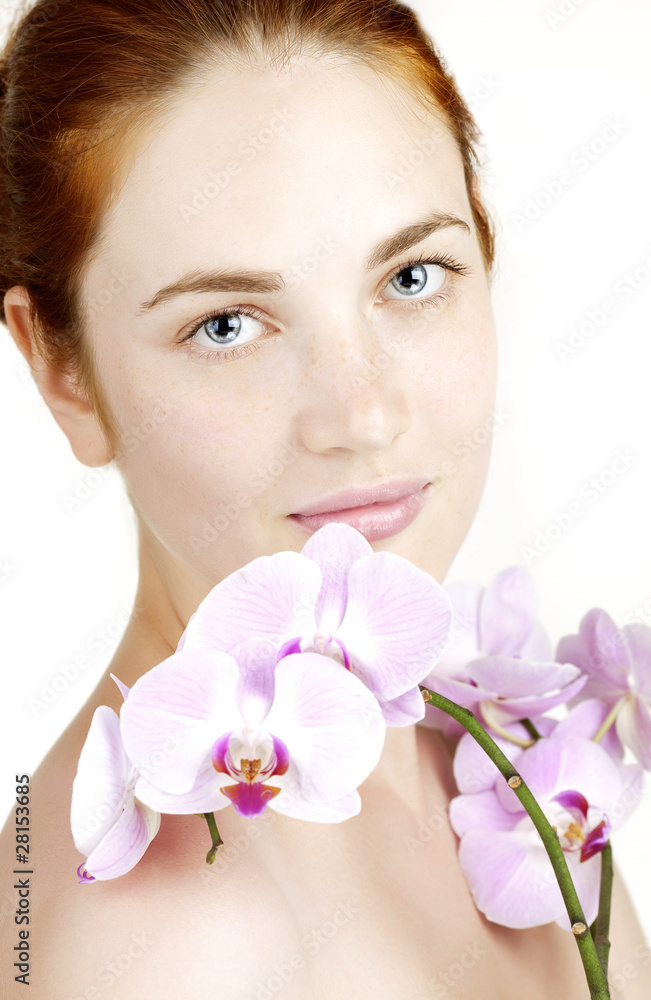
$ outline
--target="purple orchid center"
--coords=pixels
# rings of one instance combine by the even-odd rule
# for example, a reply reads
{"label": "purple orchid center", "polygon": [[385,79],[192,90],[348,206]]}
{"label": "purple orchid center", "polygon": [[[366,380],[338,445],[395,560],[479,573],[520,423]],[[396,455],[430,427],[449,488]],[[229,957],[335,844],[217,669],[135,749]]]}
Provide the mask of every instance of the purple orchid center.
{"label": "purple orchid center", "polygon": [[562,808],[555,810],[553,826],[558,836],[562,849],[567,852],[580,851],[580,861],[584,862],[603,850],[610,836],[611,826],[607,816],[603,815],[598,822],[591,826],[588,817],[590,807],[588,801],[580,792],[573,790],[566,790],[554,796],[551,801],[557,803]]}
{"label": "purple orchid center", "polygon": [[285,656],[296,653],[313,651],[327,655],[339,660],[339,652],[333,649],[334,644],[340,647],[343,658],[343,664],[350,672],[351,662],[347,649],[343,641],[329,633],[318,629],[316,633],[311,637],[296,636],[286,641],[279,649],[276,658],[276,663]]}
{"label": "purple orchid center", "polygon": [[232,731],[223,735],[214,743],[211,754],[213,766],[216,771],[223,772],[234,778],[237,784],[219,788],[231,801],[240,814],[249,817],[262,814],[269,800],[280,793],[281,787],[265,784],[266,779],[275,774],[284,774],[289,766],[289,754],[286,744],[276,736],[259,734],[245,727],[239,734]]}
{"label": "purple orchid center", "polygon": [[96,880],[96,878],[88,873],[84,867],[83,863],[78,866],[77,873],[79,880],[79,884],[88,884]]}

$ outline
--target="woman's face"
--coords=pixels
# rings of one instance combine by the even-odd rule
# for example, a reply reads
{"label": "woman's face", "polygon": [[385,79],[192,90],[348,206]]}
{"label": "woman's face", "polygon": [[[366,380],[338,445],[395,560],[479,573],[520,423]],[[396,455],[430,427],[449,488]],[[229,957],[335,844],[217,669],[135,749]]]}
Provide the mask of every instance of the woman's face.
{"label": "woman's face", "polygon": [[[369,488],[405,478],[431,483],[416,519],[390,536],[371,539],[373,550],[397,552],[442,581],[473,520],[486,477],[496,377],[496,344],[488,288],[466,191],[460,152],[436,117],[419,114],[414,95],[361,66],[302,58],[287,68],[222,72],[219,81],[194,90],[140,152],[104,218],[97,251],[84,276],[83,290],[99,379],[121,432],[119,464],[141,524],[142,538],[185,620],[215,583],[259,555],[302,548],[310,534],[291,515],[347,488]],[[407,227],[415,227],[397,243],[390,238]]]}

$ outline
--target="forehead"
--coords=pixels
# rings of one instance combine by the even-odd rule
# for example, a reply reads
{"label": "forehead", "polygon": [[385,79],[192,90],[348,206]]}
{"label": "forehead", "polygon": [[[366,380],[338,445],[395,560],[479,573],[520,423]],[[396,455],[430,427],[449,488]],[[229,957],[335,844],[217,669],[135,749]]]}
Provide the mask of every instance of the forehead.
{"label": "forehead", "polygon": [[413,91],[398,81],[377,74],[364,64],[300,57],[280,71],[270,68],[218,68],[213,79],[206,73],[174,103],[174,111],[147,135],[103,218],[94,256],[85,273],[84,288],[92,296],[116,267],[132,275],[125,298],[133,305],[191,266],[246,264],[279,270],[309,254],[316,240],[336,235],[355,240],[361,254],[386,233],[434,209],[468,216],[463,168],[459,150],[440,116],[427,112]]}

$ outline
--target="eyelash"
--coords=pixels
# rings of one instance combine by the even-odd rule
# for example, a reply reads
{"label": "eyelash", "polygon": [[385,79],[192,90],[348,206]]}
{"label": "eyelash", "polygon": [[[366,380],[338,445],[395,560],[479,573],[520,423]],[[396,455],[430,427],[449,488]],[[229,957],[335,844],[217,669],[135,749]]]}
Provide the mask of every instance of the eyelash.
{"label": "eyelash", "polygon": [[[401,264],[388,276],[387,285],[404,270],[422,264],[438,265],[448,271],[464,276],[472,273],[472,268],[460,263],[448,255],[429,255],[425,252]],[[265,323],[261,313],[253,307],[235,305],[206,315],[197,320],[188,334],[183,337],[179,343],[184,344],[191,340],[208,321],[217,320],[223,316],[246,315]],[[224,362],[245,356],[262,346],[257,340],[241,347],[228,350],[209,350],[202,348],[192,348],[192,354],[198,354],[200,360]],[[426,308],[439,305],[448,300],[453,289],[446,288],[425,299],[416,301],[411,304],[411,308]],[[395,303],[399,300],[389,300]]]}

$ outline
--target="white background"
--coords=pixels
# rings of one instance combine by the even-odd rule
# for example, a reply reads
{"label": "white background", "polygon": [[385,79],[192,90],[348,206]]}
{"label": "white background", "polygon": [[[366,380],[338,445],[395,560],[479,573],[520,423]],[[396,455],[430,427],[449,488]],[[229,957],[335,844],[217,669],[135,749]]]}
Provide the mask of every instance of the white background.
{"label": "white background", "polygon": [[[507,564],[528,564],[538,587],[542,619],[554,640],[577,629],[581,616],[592,606],[604,607],[619,623],[638,606],[651,623],[651,494],[649,361],[651,282],[639,271],[639,287],[626,301],[619,283],[651,257],[649,98],[651,94],[651,9],[641,0],[552,0],[448,0],[413,4],[449,64],[485,135],[485,193],[499,219],[498,264],[494,295],[501,350],[500,406],[507,417],[495,436],[492,468],[480,513],[447,579],[471,579],[484,583]],[[137,578],[135,521],[117,472],[110,466],[82,504],[67,512],[63,496],[98,480],[98,472],[77,463],[4,326],[0,328],[0,566],[0,613],[3,669],[0,714],[0,815],[11,809],[13,774],[33,771],[93,689],[117,645],[135,593]],[[651,939],[651,866],[647,858],[651,831],[651,791],[614,843],[616,857],[640,915],[647,939]],[[82,651],[91,662],[46,709],[35,713],[28,705]],[[572,356],[561,358],[558,346],[610,297],[617,307]],[[528,562],[525,549],[577,500],[584,511],[545,552]],[[619,449],[633,456],[631,467],[592,504],[581,491],[585,482],[610,468]],[[619,123],[620,134],[605,144],[598,140],[609,119]],[[530,221],[521,219],[528,201],[532,217],[538,203],[550,202]],[[570,170],[571,184],[553,186],[562,170]],[[545,182],[560,193],[545,200]],[[585,160],[580,148],[587,144],[593,160]]]}

